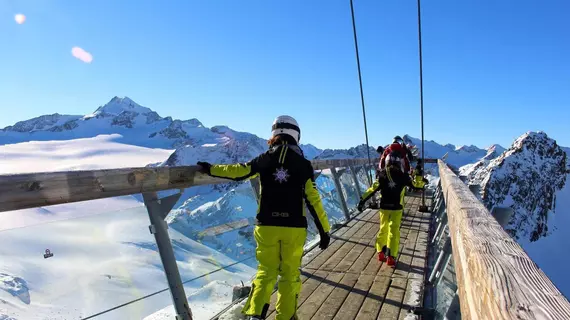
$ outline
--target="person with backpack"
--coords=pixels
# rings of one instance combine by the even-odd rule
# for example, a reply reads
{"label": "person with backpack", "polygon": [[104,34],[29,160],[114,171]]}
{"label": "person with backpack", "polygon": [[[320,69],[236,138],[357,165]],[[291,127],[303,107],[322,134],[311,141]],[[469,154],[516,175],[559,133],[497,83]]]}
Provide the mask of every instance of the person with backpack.
{"label": "person with backpack", "polygon": [[405,195],[405,187],[409,187],[415,190],[423,189],[415,187],[409,175],[405,172],[402,164],[402,160],[396,152],[391,152],[385,159],[386,167],[381,170],[378,178],[373,184],[362,196],[357,207],[359,212],[363,211],[366,202],[378,192],[381,192],[380,203],[380,229],[376,241],[375,247],[378,253],[378,257],[379,261],[386,261],[388,266],[394,267],[396,263],[395,260],[398,254],[400,238],[400,225],[403,213],[403,205],[401,200]]}
{"label": "person with backpack", "polygon": [[392,143],[386,148],[385,148],[380,161],[380,169],[383,169],[385,166],[385,161],[386,157],[392,153],[394,153],[402,160],[403,169],[405,173],[410,173],[410,161],[408,158],[408,151],[403,140],[400,136],[395,136]]}
{"label": "person with backpack", "polygon": [[261,185],[261,191],[254,232],[256,243],[256,257],[258,261],[258,269],[250,294],[242,311],[250,320],[265,319],[273,290],[279,275],[276,320],[285,320],[296,319],[297,301],[301,289],[300,268],[307,232],[306,206],[313,218],[320,235],[320,249],[325,250],[330,242],[330,225],[317,189],[311,162],[305,158],[298,144],[300,139],[300,129],[296,120],[289,116],[278,116],[272,125],[272,137],[268,140],[269,150],[249,162],[241,164],[215,165],[204,162],[197,162],[209,176],[239,181],[259,176]]}

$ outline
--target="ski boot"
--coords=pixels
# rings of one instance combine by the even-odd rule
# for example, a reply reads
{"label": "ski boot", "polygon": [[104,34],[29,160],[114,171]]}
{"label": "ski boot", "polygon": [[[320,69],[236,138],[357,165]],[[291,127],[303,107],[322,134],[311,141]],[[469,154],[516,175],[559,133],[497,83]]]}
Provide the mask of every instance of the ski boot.
{"label": "ski boot", "polygon": [[383,246],[382,249],[382,251],[378,253],[378,258],[379,262],[385,262],[387,257],[387,252],[388,250],[386,246]]}
{"label": "ski boot", "polygon": [[396,263],[396,261],[394,257],[392,256],[388,256],[387,261],[387,265],[391,267],[395,267]]}

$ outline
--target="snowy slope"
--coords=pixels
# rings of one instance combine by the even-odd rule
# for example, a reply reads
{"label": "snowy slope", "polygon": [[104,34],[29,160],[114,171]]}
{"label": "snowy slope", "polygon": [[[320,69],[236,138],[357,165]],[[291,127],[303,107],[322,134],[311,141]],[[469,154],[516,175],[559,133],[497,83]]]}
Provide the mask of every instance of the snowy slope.
{"label": "snowy slope", "polygon": [[[172,150],[152,149],[118,143],[118,135],[102,135],[97,137],[64,141],[38,141],[0,146],[0,174],[28,173],[32,172],[100,169],[143,166],[149,163],[159,161],[169,156]],[[0,213],[0,230],[20,227],[100,213],[103,212],[142,206],[133,196],[125,196],[115,198],[96,200],[38,208],[13,211]]]}
{"label": "snowy slope", "polygon": [[[154,239],[148,232],[148,219],[145,208],[133,196],[129,196],[0,213],[0,242],[7,244],[0,247],[0,292],[0,319],[74,319],[92,314],[167,287]],[[143,166],[148,163],[163,161],[171,154],[173,150],[153,149],[117,143],[117,134],[77,140],[30,142],[0,146],[0,167],[3,173],[113,168],[118,167]],[[190,239],[173,229],[169,229],[181,273],[184,281],[235,262],[228,257]],[[171,304],[170,295],[166,292],[99,317],[101,319],[139,319]],[[186,284],[186,293],[191,294],[205,285],[224,281],[229,285],[238,284],[240,280],[247,282],[255,270],[242,264]],[[44,249],[50,249],[55,256],[44,260]],[[205,306],[210,299],[201,294]]]}
{"label": "snowy slope", "polygon": [[[5,244],[0,249],[0,272],[1,276],[0,299],[6,301],[7,315],[19,319],[69,319],[87,316],[167,287],[160,260],[153,237],[148,231],[148,219],[144,208],[136,208],[26,228],[3,231],[0,235],[0,241]],[[193,278],[234,262],[229,258],[187,238],[174,230],[170,232],[181,275],[184,280]],[[168,294],[163,294],[102,316],[101,319],[139,319],[169,305],[171,301]],[[224,280],[236,285],[240,280],[248,281],[254,270],[241,264],[229,269],[189,283],[185,286],[189,294],[213,281]],[[45,260],[42,256],[47,247],[55,255]]]}
{"label": "snowy slope", "polygon": [[[188,296],[188,300],[191,307],[192,314],[194,319],[209,319],[214,316],[230,304],[232,299],[232,289],[235,284],[217,280],[212,282]],[[144,320],[159,320],[174,319],[175,315],[175,311],[173,306],[169,306],[149,316],[144,318]]]}
{"label": "snowy slope", "polygon": [[570,242],[570,183],[567,182],[565,186],[557,192],[555,200],[556,214],[550,215],[548,219],[549,235],[541,238],[538,241],[532,242],[525,239],[518,240],[527,253],[538,265],[554,283],[565,296],[570,298],[570,280],[567,275],[568,265],[570,265],[570,257],[567,253]]}

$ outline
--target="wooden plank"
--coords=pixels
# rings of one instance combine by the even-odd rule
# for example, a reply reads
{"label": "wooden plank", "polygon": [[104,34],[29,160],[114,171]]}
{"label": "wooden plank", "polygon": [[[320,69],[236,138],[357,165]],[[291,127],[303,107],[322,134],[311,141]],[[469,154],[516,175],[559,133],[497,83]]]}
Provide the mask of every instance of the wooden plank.
{"label": "wooden plank", "polygon": [[362,252],[369,244],[369,240],[361,239],[371,228],[374,228],[374,224],[367,222],[359,231],[355,233],[353,237],[349,240],[353,245],[348,254],[344,254],[341,252],[339,258],[340,260],[334,268],[333,271],[336,272],[346,272],[354,263],[360,256]]}
{"label": "wooden plank", "polygon": [[304,303],[302,303],[297,312],[298,318],[303,319],[310,319],[314,315],[330,294],[343,277],[343,273],[331,272],[320,284]]}
{"label": "wooden plank", "polygon": [[373,283],[357,315],[355,319],[359,320],[372,319],[376,319],[387,293],[390,284],[391,278],[391,273],[392,269],[386,266],[384,266],[375,278]]}
{"label": "wooden plank", "polygon": [[326,320],[333,319],[337,312],[338,311],[356,283],[359,277],[357,274],[349,273],[342,273],[343,277],[327,298],[322,304],[312,319],[319,320]]}
{"label": "wooden plank", "polygon": [[339,310],[336,314],[334,318],[336,320],[351,320],[355,319],[375,279],[375,275],[369,275],[363,274],[359,276],[359,277],[357,282],[348,296],[342,304]]}
{"label": "wooden plank", "polygon": [[377,261],[377,256],[375,246],[375,237],[370,239],[367,246],[365,248],[357,259],[347,271],[347,272],[352,273],[362,273],[366,268],[372,260]]}
{"label": "wooden plank", "polygon": [[383,303],[379,314],[378,319],[398,319],[403,301],[408,280],[404,278],[393,278],[390,285],[386,298]]}
{"label": "wooden plank", "polygon": [[447,208],[448,220],[459,293],[462,318],[473,319],[570,319],[570,303],[538,266],[531,260],[519,244],[506,233],[485,207],[443,161],[439,161],[439,171],[443,193]]}
{"label": "wooden plank", "polygon": [[[338,239],[342,239],[346,237],[350,237],[364,226],[364,222],[352,220],[348,224],[348,226],[339,230],[331,235],[331,241],[327,250],[322,250],[318,247],[316,247],[304,257],[303,256],[302,265],[309,268],[317,268],[333,254],[336,249],[337,251],[341,244],[340,244]],[[363,213],[365,218],[366,217],[374,214],[373,210]],[[311,261],[318,259],[317,261],[313,262]]]}
{"label": "wooden plank", "polygon": [[[173,189],[181,189],[201,185],[227,183],[229,180],[210,177],[200,172],[201,168],[197,166],[175,166],[171,167],[145,167],[95,170],[37,173],[9,175],[0,175],[0,212],[44,206],[112,197]],[[312,160],[313,169],[318,170],[361,165],[369,162],[367,159],[336,159],[332,160]]]}
{"label": "wooden plank", "polygon": [[335,241],[322,253],[314,260],[304,267],[306,269],[318,269],[322,267],[325,262],[329,260],[329,258],[337,252],[341,247],[347,243],[342,239],[349,239],[357,232],[362,228],[365,227],[365,221],[357,221],[355,225],[351,228],[341,235],[337,236],[335,234]]}

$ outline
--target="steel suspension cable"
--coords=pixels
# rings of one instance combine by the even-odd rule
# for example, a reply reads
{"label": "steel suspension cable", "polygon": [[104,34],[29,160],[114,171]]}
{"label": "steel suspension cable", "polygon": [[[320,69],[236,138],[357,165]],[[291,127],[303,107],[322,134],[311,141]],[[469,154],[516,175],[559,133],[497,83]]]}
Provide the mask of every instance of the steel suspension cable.
{"label": "steel suspension cable", "polygon": [[[357,34],[356,28],[354,11],[353,0],[350,0],[351,14],[353,31],[355,48],[357,66],[359,82],[361,103],[362,107],[362,111],[364,124],[364,128],[366,141],[367,153],[369,166],[372,166],[372,161],[371,161],[369,141],[368,136],[366,115],[362,81],[359,54]],[[369,180],[370,185],[372,185],[372,175],[369,169],[367,176]]]}
{"label": "steel suspension cable", "polygon": [[[422,150],[422,171],[425,175],[425,164],[424,131],[424,114],[423,83],[423,67],[422,44],[422,38],[421,15],[421,6],[420,1],[422,0],[417,0],[418,29],[418,35],[419,57],[419,68],[420,90],[420,102],[421,124],[421,128]],[[425,190],[422,191],[422,206],[426,207],[425,206]]]}

